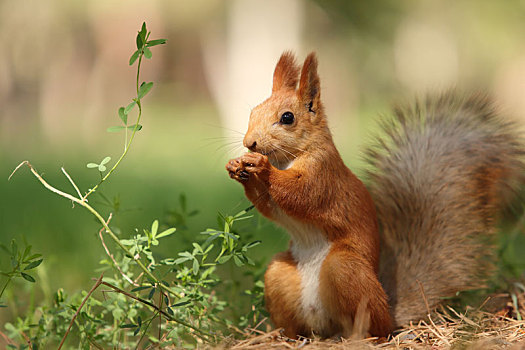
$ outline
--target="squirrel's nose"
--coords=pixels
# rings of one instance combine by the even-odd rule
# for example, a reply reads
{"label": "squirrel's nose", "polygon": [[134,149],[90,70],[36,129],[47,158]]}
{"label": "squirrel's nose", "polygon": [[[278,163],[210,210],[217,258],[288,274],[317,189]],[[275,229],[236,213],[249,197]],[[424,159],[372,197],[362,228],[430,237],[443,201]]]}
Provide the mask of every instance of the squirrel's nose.
{"label": "squirrel's nose", "polygon": [[250,150],[255,152],[256,151],[256,147],[257,145],[256,141],[252,141],[254,142],[250,145],[246,147],[249,149],[250,149]]}
{"label": "squirrel's nose", "polygon": [[245,147],[252,151],[256,151],[257,142],[255,140],[251,139],[249,139],[245,138],[243,143]]}

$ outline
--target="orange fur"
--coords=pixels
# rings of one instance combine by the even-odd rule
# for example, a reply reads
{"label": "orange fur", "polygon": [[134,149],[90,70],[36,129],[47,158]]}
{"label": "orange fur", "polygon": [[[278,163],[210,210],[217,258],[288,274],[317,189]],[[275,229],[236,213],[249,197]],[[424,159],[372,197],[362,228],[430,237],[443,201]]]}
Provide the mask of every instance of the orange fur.
{"label": "orange fur", "polygon": [[265,283],[267,287],[265,293],[266,308],[272,316],[273,321],[283,327],[286,335],[290,337],[294,337],[298,334],[306,333],[306,329],[300,327],[304,322],[296,312],[300,298],[301,293],[300,286],[300,277],[297,272],[297,265],[289,251],[277,254],[269,265],[265,274]]}
{"label": "orange fur", "polygon": [[[315,54],[308,55],[303,66],[298,90],[296,92],[297,72],[292,55],[286,52],[278,62],[274,75],[274,88],[271,97],[253,109],[243,144],[253,151],[229,162],[227,166],[230,176],[243,184],[248,198],[262,214],[286,227],[304,227],[310,237],[301,237],[301,228],[292,239],[291,250],[277,255],[269,267],[265,277],[266,299],[272,319],[276,326],[285,328],[287,335],[309,335],[313,332],[326,336],[350,333],[359,304],[366,298],[365,305],[371,321],[370,334],[383,337],[390,331],[391,325],[386,295],[377,279],[379,251],[379,237],[374,204],[364,185],[344,164],[332,140],[320,98],[320,87]],[[319,284],[319,293],[311,298],[318,297],[321,304],[319,310],[301,309],[301,277],[298,271],[298,256],[302,250],[315,249],[308,244],[316,245],[315,240],[326,240],[332,247],[322,263]],[[303,314],[321,315],[326,309],[328,317],[320,316],[321,329],[316,329]],[[280,118],[286,111],[295,115],[295,123],[288,125],[280,123]]]}

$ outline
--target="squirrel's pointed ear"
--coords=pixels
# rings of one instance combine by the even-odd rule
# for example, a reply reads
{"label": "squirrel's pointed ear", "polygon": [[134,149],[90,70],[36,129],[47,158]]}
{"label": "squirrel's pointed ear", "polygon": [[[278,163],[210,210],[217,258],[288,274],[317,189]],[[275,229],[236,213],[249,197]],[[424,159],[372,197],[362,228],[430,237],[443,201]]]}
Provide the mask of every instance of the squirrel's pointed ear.
{"label": "squirrel's pointed ear", "polygon": [[316,56],[315,52],[311,52],[306,58],[303,65],[299,84],[298,95],[300,99],[310,110],[316,112],[320,104],[320,80],[317,71],[318,62]]}
{"label": "squirrel's pointed ear", "polygon": [[289,51],[285,51],[281,56],[275,68],[273,79],[273,84],[272,93],[284,88],[295,90],[297,85],[298,80],[299,68],[295,62],[295,58],[293,53]]}

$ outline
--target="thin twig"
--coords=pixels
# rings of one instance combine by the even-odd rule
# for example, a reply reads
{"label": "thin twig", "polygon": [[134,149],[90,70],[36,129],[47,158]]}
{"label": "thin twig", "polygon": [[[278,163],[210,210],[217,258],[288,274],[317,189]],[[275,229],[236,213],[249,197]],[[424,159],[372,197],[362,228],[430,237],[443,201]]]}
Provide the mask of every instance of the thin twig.
{"label": "thin twig", "polygon": [[212,336],[212,335],[183,321],[177,319],[172,316],[156,306],[156,305],[152,303],[147,300],[135,296],[107,282],[103,281],[100,283],[111,288],[115,291],[135,300],[147,305],[151,307],[164,316],[168,320],[176,322],[201,334],[202,335],[206,336],[208,342]]}
{"label": "thin twig", "polygon": [[[119,265],[116,261],[114,257],[111,253],[106,245],[103,237],[104,227],[100,229],[99,234],[100,239],[103,246],[107,254],[113,262],[115,266],[125,280],[129,283],[136,287],[140,285],[139,284],[135,282],[122,271]],[[111,212],[106,222],[107,226],[109,223],[112,218],[112,214]]]}
{"label": "thin twig", "polygon": [[25,160],[18,165],[11,174],[8,179],[9,180],[15,173],[17,171],[24,165],[27,165],[38,180],[49,190],[61,196],[71,200],[74,202],[78,203],[78,204],[86,206],[87,204],[82,201],[82,200],[72,196],[70,194],[57,189],[46,182],[43,178],[27,160]]}
{"label": "thin twig", "polygon": [[30,350],[34,349],[33,348],[33,346],[30,339],[29,338],[25,333],[26,332],[20,331],[21,336],[22,335],[26,342]]}
{"label": "thin twig", "polygon": [[136,345],[135,350],[139,349],[139,346],[142,341],[144,338],[152,322],[157,315],[158,313],[160,318],[161,316],[157,311],[151,318],[148,322],[142,333],[142,334],[138,341]]}
{"label": "thin twig", "polygon": [[[68,179],[77,192],[77,195],[78,193],[80,199],[84,198],[83,197],[79,189],[68,173],[66,171],[64,167],[61,167],[61,169],[64,174]],[[87,201],[87,199],[83,199],[86,201]]]}
{"label": "thin twig", "polygon": [[[1,335],[3,339],[4,337],[4,341],[8,344],[13,345],[18,345],[15,342],[8,337],[4,333],[0,331],[0,337]],[[18,349],[18,346],[17,347]]]}
{"label": "thin twig", "polygon": [[84,305],[92,294],[102,283],[103,273],[102,273],[86,296],[83,300],[81,304],[75,313],[63,338],[58,348],[58,350],[60,350],[62,347],[74,323],[74,322]]}
{"label": "thin twig", "polygon": [[[162,318],[160,314],[159,315],[159,322],[158,337],[159,341],[161,337],[162,323]],[[159,308],[162,308],[164,294],[161,289],[159,296]],[[169,306],[168,304],[167,306]]]}

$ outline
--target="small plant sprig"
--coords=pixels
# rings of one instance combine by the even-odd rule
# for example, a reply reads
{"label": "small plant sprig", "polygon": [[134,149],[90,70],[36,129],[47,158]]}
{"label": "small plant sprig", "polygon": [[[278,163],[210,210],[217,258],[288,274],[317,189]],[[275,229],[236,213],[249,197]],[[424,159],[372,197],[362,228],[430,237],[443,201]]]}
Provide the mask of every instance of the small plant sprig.
{"label": "small plant sprig", "polygon": [[[26,244],[23,250],[19,249],[18,245],[14,239],[12,239],[9,249],[5,244],[0,244],[0,248],[6,252],[10,256],[11,266],[11,271],[2,271],[0,274],[7,278],[7,279],[0,291],[0,298],[2,297],[7,287],[14,278],[22,278],[30,282],[34,283],[35,281],[34,277],[29,274],[31,270],[37,267],[42,263],[43,259],[41,254],[31,254],[32,246]],[[0,303],[0,307],[6,307],[1,302]]]}
{"label": "small plant sprig", "polygon": [[[151,32],[147,30],[145,21],[136,37],[136,45],[137,49],[130,58],[129,63],[130,67],[138,60],[136,78],[136,97],[125,107],[118,108],[118,116],[124,125],[108,127],[107,132],[117,132],[125,130],[125,139],[123,152],[111,169],[102,177],[102,173],[106,171],[106,165],[112,158],[106,156],[100,164],[92,163],[87,164],[87,168],[97,168],[101,174],[101,178],[100,182],[88,191],[82,199],[87,201],[88,196],[95,192],[102,183],[106,181],[119,165],[128,152],[137,131],[142,130],[142,125],[139,124],[142,114],[142,105],[141,101],[149,92],[153,86],[153,82],[142,82],[139,86],[140,78],[140,70],[143,56],[151,60],[152,54],[150,48],[159,45],[165,44],[167,41],[164,39],[149,40]],[[128,116],[136,105],[138,108],[138,115],[135,123],[128,125]],[[131,135],[128,141],[128,130],[131,130]]]}

